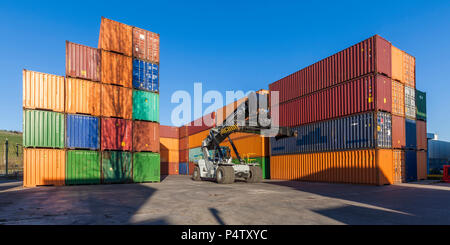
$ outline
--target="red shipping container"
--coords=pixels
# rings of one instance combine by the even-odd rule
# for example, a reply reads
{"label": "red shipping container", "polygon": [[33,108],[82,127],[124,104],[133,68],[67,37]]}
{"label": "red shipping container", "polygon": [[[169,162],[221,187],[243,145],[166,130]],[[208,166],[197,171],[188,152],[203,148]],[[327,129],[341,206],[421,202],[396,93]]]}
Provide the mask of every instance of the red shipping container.
{"label": "red shipping container", "polygon": [[159,126],[160,132],[160,137],[163,138],[174,138],[178,139],[179,137],[179,129],[178,127],[170,126],[161,125]]}
{"label": "red shipping container", "polygon": [[391,77],[391,44],[380,36],[376,35],[322,60],[316,63],[283,78],[269,85],[270,91],[279,91],[279,104],[314,92],[367,74],[376,73],[384,74]]}
{"label": "red shipping container", "polygon": [[416,122],[416,129],[417,145],[417,149],[420,150],[427,150],[427,131],[426,122],[418,120]]}
{"label": "red shipping container", "polygon": [[148,31],[135,27],[133,27],[133,56],[139,59],[148,61],[152,63],[159,64],[159,49],[160,43],[159,45],[160,39],[159,34]]}
{"label": "red shipping container", "polygon": [[406,145],[405,121],[405,118],[400,116],[392,115],[392,148],[397,149],[404,149]]}
{"label": "red shipping container", "polygon": [[[179,150],[184,150],[189,149],[189,137],[184,137],[185,138],[181,138],[179,141]],[[183,161],[186,162],[188,161]]]}
{"label": "red shipping container", "polygon": [[189,160],[189,150],[187,149],[183,150],[180,150],[179,153],[179,162],[188,162]]}
{"label": "red shipping container", "polygon": [[194,170],[195,166],[194,162],[189,162],[188,165],[189,175],[193,175]]}
{"label": "red shipping container", "polygon": [[189,136],[211,128],[215,126],[215,112],[212,112],[208,114],[191,122],[188,127],[188,134]]}
{"label": "red shipping container", "polygon": [[160,144],[159,125],[158,123],[145,121],[133,121],[133,152],[160,152]]}
{"label": "red shipping container", "polygon": [[179,127],[179,137],[180,139],[184,137],[187,137],[188,135],[188,126],[183,126]]}
{"label": "red shipping container", "polygon": [[160,169],[161,176],[162,175],[178,175],[179,167],[179,163],[177,162],[161,162]]}
{"label": "red shipping container", "polygon": [[390,79],[382,75],[369,75],[334,87],[311,94],[279,105],[279,116],[280,126],[296,126],[345,116],[353,114],[376,110],[391,112],[392,106],[391,88],[392,84]]}
{"label": "red shipping container", "polygon": [[95,81],[100,81],[100,50],[90,47],[66,41],[66,76],[71,77],[78,78]]}
{"label": "red shipping container", "polygon": [[132,151],[132,121],[123,119],[113,118],[101,118],[101,150],[115,150]]}

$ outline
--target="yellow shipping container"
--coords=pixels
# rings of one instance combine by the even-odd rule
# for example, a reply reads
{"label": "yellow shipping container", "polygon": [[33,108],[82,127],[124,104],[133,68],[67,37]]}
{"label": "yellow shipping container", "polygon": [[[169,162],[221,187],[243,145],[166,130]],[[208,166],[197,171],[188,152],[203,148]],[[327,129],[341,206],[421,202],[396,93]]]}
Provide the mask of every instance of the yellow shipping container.
{"label": "yellow shipping container", "polygon": [[160,137],[160,149],[162,150],[166,150],[179,151],[179,139],[173,138],[164,138]]}
{"label": "yellow shipping container", "polygon": [[24,168],[23,183],[24,187],[33,187],[43,185],[51,185],[60,186],[65,185],[65,150],[47,149],[38,149],[24,148],[23,159],[24,157]]}
{"label": "yellow shipping container", "polygon": [[64,77],[62,76],[53,75],[44,73],[26,70],[24,68],[23,73],[23,107],[27,109],[39,109],[50,110],[58,112],[64,112]]}
{"label": "yellow shipping container", "polygon": [[405,97],[404,85],[401,83],[393,80],[392,83],[392,114],[404,117],[405,115],[405,104],[404,95]]}
{"label": "yellow shipping container", "polygon": [[85,80],[72,78],[66,78],[66,90],[65,109],[66,113],[74,114],[78,113],[91,115],[96,116],[100,116],[100,112],[101,84],[96,82],[93,82]]}
{"label": "yellow shipping container", "polygon": [[392,150],[376,150],[362,150],[348,151],[302,154],[274,156],[270,156],[270,175],[272,179],[287,180],[294,180],[318,182],[345,183],[378,185],[393,184],[393,154]]}

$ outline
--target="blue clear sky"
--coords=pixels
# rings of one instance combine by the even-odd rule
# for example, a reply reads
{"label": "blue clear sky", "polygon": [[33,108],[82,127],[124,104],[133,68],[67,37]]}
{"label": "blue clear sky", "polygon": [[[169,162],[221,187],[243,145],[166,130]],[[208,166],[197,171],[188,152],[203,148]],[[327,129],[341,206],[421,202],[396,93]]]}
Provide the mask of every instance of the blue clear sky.
{"label": "blue clear sky", "polygon": [[65,71],[65,40],[96,47],[101,15],[109,18],[156,32],[161,35],[161,53],[160,94],[161,124],[170,124],[170,112],[176,105],[170,103],[170,95],[177,89],[193,91],[193,82],[202,82],[204,90],[218,90],[223,92],[231,89],[252,90],[268,88],[267,84],[375,34],[379,34],[400,48],[416,57],[417,88],[428,92],[428,132],[438,132],[440,138],[450,140],[450,75],[450,1],[369,1],[365,3],[358,1],[322,1],[313,2],[257,1],[211,1],[57,1],[53,2],[37,1],[3,1],[0,10],[0,82],[0,129],[22,130],[22,68],[62,75]]}

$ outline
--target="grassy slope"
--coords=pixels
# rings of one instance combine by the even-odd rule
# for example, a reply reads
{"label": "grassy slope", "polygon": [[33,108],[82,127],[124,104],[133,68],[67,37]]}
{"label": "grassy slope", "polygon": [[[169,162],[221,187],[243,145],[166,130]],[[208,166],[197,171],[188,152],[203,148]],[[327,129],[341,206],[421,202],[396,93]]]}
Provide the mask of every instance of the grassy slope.
{"label": "grassy slope", "polygon": [[22,154],[23,152],[21,148],[19,150],[19,155],[17,158],[16,151],[16,144],[18,144],[22,145],[22,133],[17,133],[1,130],[0,131],[0,174],[3,174],[5,167],[4,157],[5,151],[4,149],[6,137],[8,139],[9,147],[9,152],[8,156],[9,160],[9,172],[15,169],[16,168],[22,168]]}

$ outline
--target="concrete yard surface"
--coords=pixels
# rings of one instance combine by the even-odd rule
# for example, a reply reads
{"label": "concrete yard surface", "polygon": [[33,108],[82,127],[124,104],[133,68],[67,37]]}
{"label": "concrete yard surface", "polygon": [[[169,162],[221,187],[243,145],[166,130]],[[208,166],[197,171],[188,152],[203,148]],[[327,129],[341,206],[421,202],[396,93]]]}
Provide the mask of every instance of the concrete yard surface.
{"label": "concrete yard surface", "polygon": [[189,176],[168,176],[158,183],[98,185],[23,188],[21,181],[1,181],[0,186],[0,224],[67,224],[71,225],[98,224],[223,224],[231,225],[248,224],[310,224],[315,225],[334,224],[450,224],[450,184],[429,182],[384,186],[371,186],[340,184],[333,184],[267,180],[262,183],[254,184],[239,182],[229,185],[220,185],[209,181],[197,182],[192,181]]}

